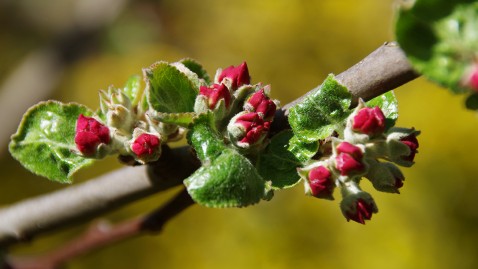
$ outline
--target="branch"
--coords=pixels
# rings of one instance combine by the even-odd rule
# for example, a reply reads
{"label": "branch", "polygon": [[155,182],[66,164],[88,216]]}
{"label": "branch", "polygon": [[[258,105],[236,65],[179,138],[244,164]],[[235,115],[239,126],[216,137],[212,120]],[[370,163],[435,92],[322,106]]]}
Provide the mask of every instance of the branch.
{"label": "branch", "polygon": [[183,179],[189,176],[199,167],[199,163],[193,156],[188,147],[179,148],[172,150],[164,146],[162,156],[155,165],[123,168],[84,183],[45,195],[20,202],[4,209],[0,210],[0,246],[4,247],[16,242],[29,240],[35,235],[74,223],[79,221],[92,219],[107,211],[115,209],[173,186],[181,184]]}
{"label": "branch", "polygon": [[126,221],[115,226],[111,226],[103,222],[95,223],[86,233],[54,250],[44,255],[33,257],[20,257],[10,258],[7,262],[11,269],[52,269],[57,268],[71,259],[85,254],[95,249],[117,242],[137,236],[147,232],[159,232],[168,221],[195,203],[184,188],[182,191],[162,207],[145,216]]}
{"label": "branch", "polygon": [[[79,220],[88,220],[106,211],[113,209],[160,191],[162,185],[157,182],[179,182],[191,174],[198,166],[197,161],[186,148],[179,148],[168,152],[172,155],[163,154],[157,166],[125,168],[119,170],[76,186],[18,203],[0,211],[0,247],[6,247],[16,242],[29,239],[35,235],[58,228]],[[336,76],[351,92],[355,100],[360,97],[368,99],[393,89],[419,76],[413,71],[401,49],[394,43],[386,43],[350,69]],[[307,94],[297,100],[285,106],[277,112],[272,129],[276,131],[288,128],[287,116],[289,108],[307,96]]]}

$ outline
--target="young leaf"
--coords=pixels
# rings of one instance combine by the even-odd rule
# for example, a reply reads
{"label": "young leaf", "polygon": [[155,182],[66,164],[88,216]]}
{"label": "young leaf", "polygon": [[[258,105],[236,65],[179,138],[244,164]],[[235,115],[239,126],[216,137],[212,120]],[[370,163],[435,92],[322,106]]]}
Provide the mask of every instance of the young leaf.
{"label": "young leaf", "polygon": [[159,121],[165,123],[178,125],[182,127],[188,128],[192,122],[196,119],[197,115],[197,114],[193,112],[177,113],[165,113],[153,111],[150,111],[146,113],[154,120]]}
{"label": "young leaf", "polygon": [[351,112],[349,108],[351,101],[351,95],[345,86],[341,85],[331,73],[327,78],[317,89],[302,102],[291,108],[289,116],[289,122],[294,133],[303,143],[312,143],[330,136],[336,128],[338,124],[342,123]]}
{"label": "young leaf", "polygon": [[243,207],[257,203],[265,196],[266,188],[265,182],[248,159],[234,150],[228,148],[221,152],[222,153],[209,164],[205,164],[192,175],[184,181],[189,193],[194,201],[201,205],[218,208],[227,207]]}
{"label": "young leaf", "polygon": [[92,163],[93,159],[87,159],[75,153],[76,147],[74,140],[77,117],[81,114],[90,115],[93,113],[84,106],[76,104],[65,104],[54,101],[49,101],[40,103],[29,109],[24,115],[16,134],[12,136],[9,149],[13,157],[19,161],[26,168],[36,174],[46,177],[51,180],[63,183],[70,183],[72,175],[79,169]]}
{"label": "young leaf", "polygon": [[132,101],[132,106],[136,106],[141,99],[142,95],[141,82],[141,77],[138,75],[132,75],[127,81],[124,86],[123,91],[128,98]]}
{"label": "young leaf", "polygon": [[147,99],[150,107],[159,112],[173,113],[186,112],[193,112],[193,109],[196,97],[199,91],[199,85],[195,82],[189,79],[187,75],[182,72],[176,67],[164,62],[158,62],[149,67],[151,68],[144,69],[144,76],[146,79],[146,89]]}
{"label": "young leaf", "polygon": [[188,58],[184,59],[183,59],[179,62],[181,63],[197,75],[200,79],[204,79],[204,81],[208,84],[210,84],[211,83],[210,78],[206,71],[202,66],[202,65],[195,61],[195,60]]}
{"label": "young leaf", "polygon": [[293,137],[293,133],[289,130],[276,134],[271,140],[264,152],[260,154],[256,166],[259,173],[263,178],[272,182],[272,188],[285,189],[294,186],[300,179],[296,168],[301,166],[301,162],[288,150],[290,141]]}
{"label": "young leaf", "polygon": [[309,142],[311,143],[306,143],[300,140],[297,136],[293,136],[289,141],[288,151],[289,151],[302,163],[304,163],[311,159],[314,155],[316,155],[319,149],[319,141]]}
{"label": "young leaf", "polygon": [[389,91],[389,92],[383,94],[372,99],[365,103],[369,107],[373,107],[377,106],[380,107],[386,119],[386,130],[387,130],[395,125],[395,123],[398,118],[398,102],[393,91]]}
{"label": "young leaf", "polygon": [[474,0],[433,0],[416,0],[414,7],[401,9],[395,27],[397,40],[415,69],[431,80],[458,93],[467,91],[464,85],[463,80],[469,67],[476,61],[476,53],[478,49],[478,36],[475,31],[478,27],[478,3]]}
{"label": "young leaf", "polygon": [[212,113],[208,113],[206,114],[200,114],[191,127],[187,135],[188,143],[195,149],[197,156],[203,163],[214,159],[222,153],[226,148],[226,146],[214,126],[214,118]]}

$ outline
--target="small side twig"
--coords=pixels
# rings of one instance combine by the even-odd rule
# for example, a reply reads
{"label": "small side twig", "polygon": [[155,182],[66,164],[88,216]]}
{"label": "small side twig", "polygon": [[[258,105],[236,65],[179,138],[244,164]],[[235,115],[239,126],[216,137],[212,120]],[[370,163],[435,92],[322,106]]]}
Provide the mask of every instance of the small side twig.
{"label": "small side twig", "polygon": [[8,265],[10,269],[53,269],[57,268],[66,262],[72,259],[85,254],[93,250],[127,239],[149,232],[160,232],[166,223],[177,215],[195,203],[184,188],[182,191],[160,208],[145,216],[126,221],[117,225],[111,226],[103,222],[97,222],[87,231],[82,235],[46,254],[34,257],[12,257],[7,260]]}

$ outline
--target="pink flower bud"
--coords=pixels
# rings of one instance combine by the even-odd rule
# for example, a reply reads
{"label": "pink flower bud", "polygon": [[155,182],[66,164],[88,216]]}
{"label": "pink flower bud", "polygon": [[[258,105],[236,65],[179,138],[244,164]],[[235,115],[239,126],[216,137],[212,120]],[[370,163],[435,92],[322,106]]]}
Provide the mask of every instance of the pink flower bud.
{"label": "pink flower bud", "polygon": [[158,136],[146,133],[143,133],[137,137],[131,146],[132,151],[141,159],[149,159],[157,154],[160,150],[161,142]]}
{"label": "pink flower bud", "polygon": [[276,109],[276,104],[264,93],[264,89],[262,89],[252,94],[252,95],[247,101],[245,107],[246,109],[259,113],[259,115],[262,115],[264,119],[272,119],[275,113]]}
{"label": "pink flower bud", "polygon": [[359,110],[357,114],[353,117],[353,123],[352,127],[354,131],[369,135],[374,136],[378,135],[384,132],[385,128],[385,117],[381,109],[377,106],[373,108],[365,107]]}
{"label": "pink flower bud", "polygon": [[416,137],[416,135],[417,134],[413,133],[400,139],[401,142],[407,146],[410,150],[410,154],[407,156],[403,156],[402,158],[407,161],[413,162],[415,156],[417,152],[417,148],[419,147],[419,143]]}
{"label": "pink flower bud", "polygon": [[357,199],[354,206],[348,211],[343,211],[344,215],[348,221],[352,220],[359,223],[364,224],[365,224],[365,220],[370,220],[372,216],[372,214],[376,212],[375,206],[373,203],[365,201],[365,200],[361,198]]}
{"label": "pink flower bud", "polygon": [[476,92],[478,92],[478,64],[475,63],[469,70],[464,76],[463,83],[470,88]]}
{"label": "pink flower bud", "polygon": [[337,147],[337,155],[335,158],[335,164],[337,169],[339,170],[341,175],[350,175],[356,173],[362,172],[365,168],[365,166],[362,162],[363,154],[360,148],[347,142],[341,142]]}
{"label": "pink flower bud", "polygon": [[243,143],[253,144],[256,142],[267,133],[270,127],[270,122],[264,120],[260,117],[258,113],[254,112],[250,112],[240,116],[236,119],[235,124],[241,125],[245,129],[245,133],[244,137],[237,139]]}
{"label": "pink flower bud", "polygon": [[332,194],[335,187],[335,183],[332,179],[332,175],[330,171],[326,167],[322,166],[319,166],[312,169],[308,174],[308,178],[311,194],[316,197],[320,198],[333,199]]}
{"label": "pink flower bud", "polygon": [[231,88],[236,89],[241,86],[246,84],[250,84],[250,77],[246,62],[243,62],[243,63],[236,67],[232,66],[225,68],[221,73],[218,78],[218,82],[221,83],[224,78],[226,78],[230,79],[231,83]]}
{"label": "pink flower bud", "polygon": [[208,104],[210,109],[214,109],[219,101],[219,100],[223,99],[227,109],[229,106],[231,97],[230,93],[227,88],[224,84],[215,84],[210,87],[204,86],[200,86],[200,95],[206,96],[208,99]]}
{"label": "pink flower bud", "polygon": [[76,126],[75,143],[78,149],[82,154],[86,156],[90,156],[94,155],[97,149],[98,145],[102,143],[107,144],[110,142],[110,136],[108,127],[105,126],[93,118],[91,117],[86,117],[80,114],[78,118]]}

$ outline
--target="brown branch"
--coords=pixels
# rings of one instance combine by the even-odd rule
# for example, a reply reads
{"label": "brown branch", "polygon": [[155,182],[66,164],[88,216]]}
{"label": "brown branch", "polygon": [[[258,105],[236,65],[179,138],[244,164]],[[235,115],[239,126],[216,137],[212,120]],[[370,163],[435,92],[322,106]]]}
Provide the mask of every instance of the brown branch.
{"label": "brown branch", "polygon": [[[0,211],[0,247],[6,247],[16,242],[30,238],[35,235],[61,227],[65,226],[73,221],[88,220],[108,210],[114,209],[126,204],[155,193],[161,189],[161,185],[156,181],[169,182],[179,182],[191,174],[199,166],[196,160],[185,148],[172,150],[170,155],[163,154],[162,159],[156,169],[140,167],[132,168],[125,168],[79,185],[15,204]],[[412,80],[418,76],[412,69],[403,53],[395,43],[386,43],[368,56],[358,64],[337,76],[342,83],[348,87],[355,99],[359,97],[368,99],[390,90]],[[288,109],[306,96],[284,106],[276,115],[274,122],[274,131],[279,131],[288,127],[287,119]]]}
{"label": "brown branch", "polygon": [[53,269],[57,268],[66,262],[72,259],[85,254],[101,247],[140,235],[146,232],[160,232],[166,223],[194,203],[184,188],[180,193],[160,208],[145,216],[126,221],[115,226],[111,226],[103,222],[96,223],[84,234],[54,250],[46,254],[34,257],[19,257],[9,258],[7,262],[10,269]]}
{"label": "brown branch", "polygon": [[199,163],[190,152],[189,147],[183,147],[172,150],[167,147],[163,147],[163,153],[159,161],[153,165],[148,166],[128,167],[120,169],[90,181],[42,196],[30,199],[0,210],[0,246],[7,246],[15,242],[28,240],[37,234],[42,233],[80,221],[92,219],[102,214],[142,198],[179,184],[199,167]]}

